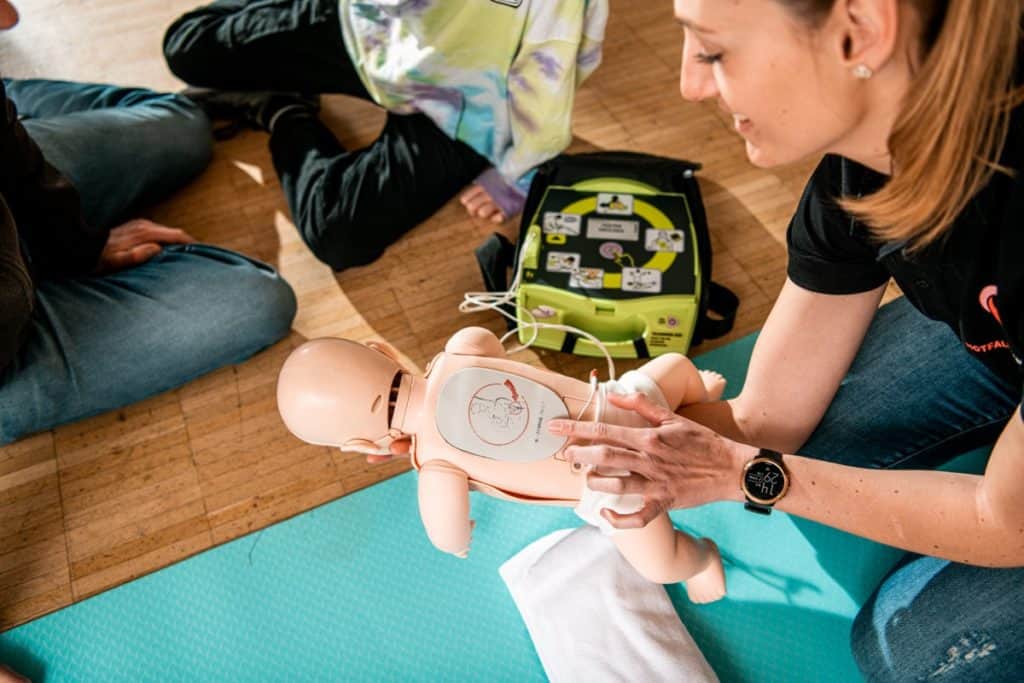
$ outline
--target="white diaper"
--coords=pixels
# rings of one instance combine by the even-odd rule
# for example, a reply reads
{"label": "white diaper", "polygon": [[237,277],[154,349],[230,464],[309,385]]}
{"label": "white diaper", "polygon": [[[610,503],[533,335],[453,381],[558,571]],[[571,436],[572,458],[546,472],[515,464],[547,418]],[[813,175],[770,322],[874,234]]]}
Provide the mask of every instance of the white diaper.
{"label": "white diaper", "polygon": [[[587,487],[585,478],[579,503],[575,509],[577,515],[590,524],[596,526],[605,534],[613,534],[619,531],[600,515],[601,509],[608,508],[621,514],[630,514],[643,508],[643,496],[636,494],[621,495],[595,491]],[[652,401],[664,407],[669,407],[658,385],[648,376],[638,371],[629,371],[617,380],[610,380],[599,386],[598,405],[596,420],[600,421],[603,415],[607,393],[623,395],[633,393],[642,393]]]}

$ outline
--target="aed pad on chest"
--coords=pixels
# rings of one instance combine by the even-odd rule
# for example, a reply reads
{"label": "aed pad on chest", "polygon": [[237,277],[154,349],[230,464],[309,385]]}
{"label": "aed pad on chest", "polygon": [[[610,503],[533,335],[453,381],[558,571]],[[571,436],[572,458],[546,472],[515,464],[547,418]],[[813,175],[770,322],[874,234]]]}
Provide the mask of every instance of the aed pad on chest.
{"label": "aed pad on chest", "polygon": [[468,453],[501,461],[524,462],[542,460],[553,456],[565,443],[565,438],[549,434],[546,423],[552,419],[569,417],[563,400],[548,387],[517,375],[484,368],[466,368],[456,372],[446,381],[439,394],[435,412],[435,422],[440,435],[449,445]]}
{"label": "aed pad on chest", "polygon": [[[685,194],[667,193],[639,182],[602,177],[568,186],[548,186],[527,230],[520,259],[523,271],[516,302],[520,341],[526,343],[535,332],[523,323],[538,322],[571,326],[594,335],[617,357],[645,357],[688,350],[700,311],[701,277],[697,238]],[[603,355],[591,341],[560,330],[541,329],[533,345],[591,356]]]}

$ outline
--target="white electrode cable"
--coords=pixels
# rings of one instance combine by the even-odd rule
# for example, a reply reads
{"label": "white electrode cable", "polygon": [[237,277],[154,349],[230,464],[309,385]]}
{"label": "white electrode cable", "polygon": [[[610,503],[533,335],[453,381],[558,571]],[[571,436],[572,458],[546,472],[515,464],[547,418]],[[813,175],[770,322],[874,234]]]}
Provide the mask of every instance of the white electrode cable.
{"label": "white electrode cable", "polygon": [[[516,274],[507,292],[469,292],[464,294],[464,301],[458,306],[461,313],[470,313],[492,310],[519,324],[518,319],[503,309],[505,305],[513,304],[522,278],[523,266],[521,254],[526,252],[537,233],[529,231],[523,243]],[[594,335],[576,327],[559,324],[538,322],[532,312],[524,309],[524,313],[530,317],[528,321],[504,335],[501,339],[503,345],[508,338],[518,334],[520,330],[529,328],[532,332],[531,337],[523,344],[509,351],[510,354],[527,349],[535,342],[541,329],[549,329],[569,332],[587,339],[601,351],[607,362],[609,379],[615,379],[615,367],[613,359],[606,346]]]}

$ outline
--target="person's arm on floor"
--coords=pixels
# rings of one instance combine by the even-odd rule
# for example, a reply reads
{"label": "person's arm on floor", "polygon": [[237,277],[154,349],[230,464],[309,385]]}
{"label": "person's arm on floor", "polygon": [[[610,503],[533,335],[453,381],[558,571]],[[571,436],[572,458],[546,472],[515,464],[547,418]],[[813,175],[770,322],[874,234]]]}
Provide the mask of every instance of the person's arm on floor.
{"label": "person's arm on floor", "polygon": [[484,171],[459,198],[470,215],[500,223],[521,213],[536,167],[563,152],[572,140],[571,120],[576,90],[601,62],[604,35],[609,13],[608,0],[591,0],[583,6],[571,6],[565,3],[535,3],[531,5],[519,49],[508,73],[507,92],[511,136],[504,149],[498,151],[494,166]]}
{"label": "person's arm on floor", "polygon": [[594,0],[584,8],[561,3],[532,3],[520,46],[508,74],[508,105],[510,112],[511,141],[496,161],[496,168],[507,182],[516,184],[523,197],[527,194],[534,168],[564,151],[572,141],[572,117],[576,92],[585,79],[599,66],[608,8],[607,0]]}
{"label": "person's arm on floor", "polygon": [[[571,447],[566,455],[581,463],[632,471],[628,478],[589,476],[590,488],[615,493],[637,493],[645,496],[646,508],[630,516],[606,512],[614,525],[624,528],[640,527],[663,510],[689,507],[720,500],[743,501],[739,484],[743,465],[757,452],[749,442],[792,454],[813,431],[846,373],[874,313],[883,288],[861,294],[840,296],[813,294],[788,282],[758,341],[743,392],[738,398],[686,411],[689,416],[708,423],[713,429],[658,407],[638,396],[608,398],[618,406],[636,409],[653,423],[653,429],[632,429],[592,423],[559,422],[561,432],[583,440],[598,439],[606,445]],[[784,457],[791,481],[790,491],[776,506],[781,510],[909,551],[977,565],[1024,566],[1024,502],[1015,487],[1024,477],[1024,427],[1018,410],[997,442],[984,476],[929,471],[875,470],[850,467],[790,454]]]}

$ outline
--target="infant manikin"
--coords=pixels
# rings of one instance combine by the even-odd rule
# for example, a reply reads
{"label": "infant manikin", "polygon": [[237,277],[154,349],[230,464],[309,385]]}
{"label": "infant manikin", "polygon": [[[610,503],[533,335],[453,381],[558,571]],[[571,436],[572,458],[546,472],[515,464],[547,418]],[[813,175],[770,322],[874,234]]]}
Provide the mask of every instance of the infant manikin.
{"label": "infant manikin", "polygon": [[618,379],[599,386],[508,359],[500,340],[488,330],[474,327],[460,330],[431,362],[422,378],[405,371],[390,346],[337,339],[315,339],[295,349],[282,368],[278,386],[278,406],[286,426],[306,442],[374,454],[388,454],[392,441],[409,440],[410,461],[418,471],[418,495],[421,518],[431,542],[441,550],[463,558],[468,555],[472,530],[469,493],[471,489],[511,501],[574,507],[582,518],[606,531],[624,557],[647,579],[660,583],[684,582],[693,602],[711,602],[725,595],[725,581],[720,554],[711,539],[696,539],[675,529],[665,512],[641,529],[615,531],[599,513],[603,507],[626,513],[641,509],[642,497],[633,495],[616,496],[587,489],[585,470],[571,465],[563,455],[567,439],[548,433],[547,421],[565,417],[631,426],[650,426],[638,414],[618,408],[606,400],[606,394],[639,392],[675,411],[681,405],[720,398],[725,382],[717,374],[700,372],[681,354],[662,355]]}

